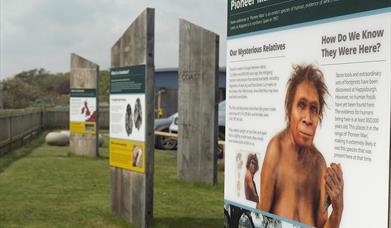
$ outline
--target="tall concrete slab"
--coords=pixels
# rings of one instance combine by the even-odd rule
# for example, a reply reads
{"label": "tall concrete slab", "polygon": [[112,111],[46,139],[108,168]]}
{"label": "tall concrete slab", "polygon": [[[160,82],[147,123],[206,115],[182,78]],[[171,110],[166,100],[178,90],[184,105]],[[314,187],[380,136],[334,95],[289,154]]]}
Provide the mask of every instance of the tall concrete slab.
{"label": "tall concrete slab", "polygon": [[[96,64],[76,54],[72,53],[71,56],[71,69],[70,78],[71,98],[72,100],[72,90],[90,91],[94,91],[95,97],[90,95],[90,98],[95,100],[94,108],[88,115],[84,114],[85,120],[92,117],[97,120],[88,123],[96,123],[94,127],[95,129],[90,131],[86,131],[87,128],[92,125],[82,121],[80,122],[72,122],[72,112],[80,111],[84,108],[73,105],[71,100],[70,111],[70,148],[71,152],[77,155],[88,156],[94,157],[99,155],[99,138],[98,140],[99,132],[99,104],[98,100],[99,88],[99,66]],[[75,128],[73,123],[77,124],[78,130],[74,131]],[[79,110],[72,110],[77,109]]]}
{"label": "tall concrete slab", "polygon": [[216,34],[184,20],[180,20],[179,72],[178,110],[179,116],[177,170],[177,174],[179,179],[191,181],[198,181],[213,184],[217,184],[217,157],[216,153],[217,143],[217,104],[218,98],[217,94],[218,88],[219,36]]}
{"label": "tall concrete slab", "polygon": [[111,64],[112,68],[124,67],[129,66],[145,65],[145,126],[145,172],[143,173],[120,168],[112,166],[110,169],[111,175],[111,208],[113,213],[117,214],[137,227],[151,227],[153,215],[153,182],[154,160],[154,9],[148,8],[138,16],[121,37],[114,45],[111,50]]}

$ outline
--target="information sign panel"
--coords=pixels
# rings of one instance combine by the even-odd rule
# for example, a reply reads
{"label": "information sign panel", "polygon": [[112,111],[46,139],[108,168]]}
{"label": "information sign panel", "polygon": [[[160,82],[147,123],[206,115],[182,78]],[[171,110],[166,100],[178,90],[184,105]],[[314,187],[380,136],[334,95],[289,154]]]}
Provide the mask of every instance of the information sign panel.
{"label": "information sign panel", "polygon": [[96,105],[97,101],[96,96],[96,89],[91,89],[71,88],[70,97],[70,133],[89,134],[96,134],[96,116],[97,118]]}
{"label": "information sign panel", "polygon": [[322,227],[328,224],[334,227],[387,227],[389,211],[390,108],[391,41],[390,37],[391,19],[391,1],[322,0],[272,1],[263,0],[247,1],[233,0],[228,2],[227,79],[225,178],[225,210],[226,220],[232,227],[243,226],[268,227],[267,223],[276,227],[301,227],[306,225]]}
{"label": "information sign panel", "polygon": [[117,67],[111,69],[110,98],[110,141],[109,145],[110,153],[110,165],[112,166],[144,173],[145,169],[145,65],[135,65],[137,66]]}

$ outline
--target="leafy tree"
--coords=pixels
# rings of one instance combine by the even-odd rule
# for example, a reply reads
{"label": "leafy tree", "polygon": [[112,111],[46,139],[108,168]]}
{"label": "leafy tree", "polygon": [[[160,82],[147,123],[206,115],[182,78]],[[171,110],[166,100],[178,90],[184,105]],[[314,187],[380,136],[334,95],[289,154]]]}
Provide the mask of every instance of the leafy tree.
{"label": "leafy tree", "polygon": [[107,102],[109,101],[110,87],[110,72],[106,70],[102,70],[104,71],[100,71],[99,89],[99,98],[100,102]]}
{"label": "leafy tree", "polygon": [[[3,85],[3,94],[4,108],[12,109],[19,108],[25,108],[31,106],[45,106],[68,105],[69,101],[70,85],[70,72],[62,73],[52,73],[42,68],[39,69],[33,69],[19,73],[12,78],[0,81]],[[110,73],[106,70],[100,71],[99,92],[99,98],[101,102],[109,102]]]}
{"label": "leafy tree", "polygon": [[8,109],[21,108],[25,108],[29,106],[35,99],[39,97],[39,93],[36,88],[35,89],[32,85],[25,82],[21,79],[19,78],[15,78],[13,79],[9,79],[2,82],[3,86],[4,98],[4,108]]}

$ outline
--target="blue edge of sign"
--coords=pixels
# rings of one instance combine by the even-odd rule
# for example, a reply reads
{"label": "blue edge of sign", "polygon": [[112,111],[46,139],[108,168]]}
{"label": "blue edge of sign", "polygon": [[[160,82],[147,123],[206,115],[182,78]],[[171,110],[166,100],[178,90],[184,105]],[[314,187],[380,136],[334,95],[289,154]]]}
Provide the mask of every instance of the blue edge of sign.
{"label": "blue edge of sign", "polygon": [[314,227],[304,224],[300,223],[296,221],[284,218],[274,214],[269,213],[256,209],[243,205],[239,203],[228,200],[225,199],[224,202],[227,205],[232,205],[255,213],[264,215],[271,218],[291,224],[296,226],[300,226],[302,228],[314,228]]}

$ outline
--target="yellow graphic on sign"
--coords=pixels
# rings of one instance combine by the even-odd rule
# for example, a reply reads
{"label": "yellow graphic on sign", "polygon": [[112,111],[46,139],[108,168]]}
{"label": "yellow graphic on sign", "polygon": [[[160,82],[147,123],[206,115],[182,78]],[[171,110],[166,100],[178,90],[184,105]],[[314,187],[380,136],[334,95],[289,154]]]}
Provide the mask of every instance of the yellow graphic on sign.
{"label": "yellow graphic on sign", "polygon": [[113,139],[111,138],[109,143],[110,159],[110,166],[112,166],[130,170],[139,172],[144,174],[145,170],[145,144],[142,142],[129,141],[125,140]]}
{"label": "yellow graphic on sign", "polygon": [[70,122],[70,131],[71,133],[88,134],[96,134],[96,122]]}

